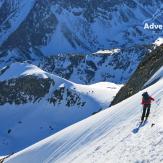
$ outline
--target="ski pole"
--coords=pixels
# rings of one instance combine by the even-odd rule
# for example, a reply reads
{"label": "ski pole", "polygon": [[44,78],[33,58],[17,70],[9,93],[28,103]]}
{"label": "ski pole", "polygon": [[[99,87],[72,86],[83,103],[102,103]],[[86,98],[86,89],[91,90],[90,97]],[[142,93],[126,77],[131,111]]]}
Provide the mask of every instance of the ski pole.
{"label": "ski pole", "polygon": [[160,98],[155,101],[155,102],[157,105],[158,107],[160,103],[159,104],[160,101]]}
{"label": "ski pole", "polygon": [[[155,102],[157,106],[154,111],[153,114],[152,119],[156,116],[157,108],[158,108],[160,99],[157,99]],[[154,121],[151,125],[152,128],[155,124]]]}

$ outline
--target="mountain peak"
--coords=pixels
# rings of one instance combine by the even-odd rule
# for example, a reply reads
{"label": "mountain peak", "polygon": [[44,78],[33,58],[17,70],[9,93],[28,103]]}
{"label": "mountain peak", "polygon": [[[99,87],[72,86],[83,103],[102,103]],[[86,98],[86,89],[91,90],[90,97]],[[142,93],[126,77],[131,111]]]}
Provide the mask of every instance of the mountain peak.
{"label": "mountain peak", "polygon": [[[1,70],[0,81],[7,80],[14,78],[17,78],[21,76],[33,75],[41,78],[48,78],[48,77],[47,73],[36,66],[28,63],[22,63],[17,62],[13,63],[9,66],[4,68]],[[2,72],[3,70],[3,74]]]}

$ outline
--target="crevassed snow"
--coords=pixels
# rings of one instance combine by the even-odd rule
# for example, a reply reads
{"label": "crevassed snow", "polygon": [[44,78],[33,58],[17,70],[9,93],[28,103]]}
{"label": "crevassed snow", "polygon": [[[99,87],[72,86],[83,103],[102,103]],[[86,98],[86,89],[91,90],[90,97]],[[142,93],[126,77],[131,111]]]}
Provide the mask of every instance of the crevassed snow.
{"label": "crevassed snow", "polygon": [[[145,162],[156,163],[163,162],[163,118],[162,120],[163,112],[163,75],[158,82],[144,90],[131,97],[120,103],[112,107],[108,110],[103,111],[93,116],[71,126],[46,139],[41,141],[26,149],[15,154],[5,161],[7,163],[27,163],[29,162],[34,163],[38,162],[51,163],[80,163],[78,162],[87,163],[95,162],[98,163],[111,163],[113,162],[118,163]],[[141,116],[142,107],[140,103],[141,101],[141,95],[143,91],[148,91],[151,96],[155,98],[155,102],[153,103],[151,109],[151,113],[148,122],[136,133],[132,132],[137,126]],[[150,126],[154,123],[153,127]]]}

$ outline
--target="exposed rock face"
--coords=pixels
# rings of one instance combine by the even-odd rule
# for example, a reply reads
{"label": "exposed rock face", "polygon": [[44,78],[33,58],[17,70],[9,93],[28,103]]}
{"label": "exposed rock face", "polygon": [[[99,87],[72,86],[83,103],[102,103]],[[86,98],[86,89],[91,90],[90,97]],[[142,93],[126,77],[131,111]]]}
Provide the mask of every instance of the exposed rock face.
{"label": "exposed rock face", "polygon": [[42,99],[49,91],[51,84],[54,84],[54,81],[48,78],[49,79],[44,79],[38,78],[34,76],[28,75],[30,76],[23,76],[15,79],[11,79],[7,81],[1,81],[0,84],[0,105],[2,105],[6,104],[6,103],[19,105],[20,104],[25,104],[29,102],[33,102],[33,103]]}
{"label": "exposed rock face", "polygon": [[[104,88],[102,83],[95,85],[88,86],[74,83],[44,71],[36,66],[28,63],[21,63],[17,62],[5,67],[2,69],[0,69],[0,127],[3,131],[0,135],[0,155],[6,155],[20,150],[25,148],[30,145],[39,141],[67,127],[96,113],[109,106],[110,102],[114,96],[120,88],[118,85],[110,83],[104,83]],[[101,94],[101,89],[108,97],[107,99],[99,97]],[[95,65],[90,62],[89,64],[93,67]]]}
{"label": "exposed rock face", "polygon": [[[94,54],[84,55],[86,54],[62,54],[46,57],[38,57],[33,60],[28,60],[29,63],[33,63],[33,64],[50,73],[53,73],[68,80],[70,80],[77,83],[88,84],[94,83],[102,81],[107,81],[117,83],[123,83],[127,82],[130,77],[137,67],[139,63],[144,56],[147,53],[150,48],[150,46],[145,46],[141,46],[121,49],[117,52],[104,53],[102,52]],[[18,56],[20,55],[15,55],[15,51],[10,52],[10,57],[6,57],[6,56],[0,58],[0,67],[3,67],[11,64],[16,61],[21,62],[26,59],[23,57]]]}
{"label": "exposed rock face", "polygon": [[[29,76],[24,76],[17,78],[4,81],[0,81],[0,90],[1,88],[0,95],[0,105],[3,105],[8,103],[17,105],[38,102],[43,99],[48,101],[54,105],[61,104],[65,103],[65,106],[70,107],[75,105],[79,107],[83,107],[84,106],[86,102],[81,99],[80,94],[78,94],[74,89],[74,91],[70,89],[62,87],[63,88],[57,88],[52,92],[49,95],[50,88],[55,86],[55,81],[49,78],[45,79],[36,77],[31,75],[27,75]],[[46,99],[46,95],[50,96]]]}
{"label": "exposed rock face", "polygon": [[[150,31],[144,29],[143,22],[147,20],[150,22],[150,19],[155,12],[161,10],[162,0],[155,1],[137,0],[136,2],[133,0],[128,1],[120,0],[113,1],[107,0],[91,0],[89,1],[85,0],[81,1],[67,0],[69,1],[61,0],[29,0],[28,2],[25,0],[6,0],[4,1],[0,0],[0,49],[1,55],[8,55],[8,50],[15,49],[18,51],[19,55],[29,59],[35,56],[63,53],[91,53],[96,51],[99,49],[104,49],[120,47],[129,47],[137,45],[148,44],[155,40],[162,31],[155,32],[155,34]],[[161,22],[163,15],[157,15],[157,20],[151,20],[157,23]]]}
{"label": "exposed rock face", "polygon": [[[51,13],[50,8],[50,7],[45,0],[40,0],[42,1],[38,1],[34,2],[33,8],[30,11],[26,17],[21,23],[19,27],[17,28],[15,32],[11,33],[11,34],[7,39],[7,40],[3,42],[2,46],[2,50],[6,49],[10,49],[17,48],[21,50],[19,51],[25,54],[28,59],[30,59],[29,50],[29,48],[47,44],[48,40],[49,40],[51,35],[54,31],[57,24],[57,20],[54,14]],[[1,7],[2,9],[2,18],[4,18],[13,13],[14,14],[19,6],[19,3],[22,4],[18,1],[15,5],[13,4],[17,2],[16,1],[12,3],[11,5],[9,1],[5,1]],[[5,23],[10,23],[9,21]]]}
{"label": "exposed rock face", "polygon": [[83,55],[61,55],[42,58],[44,59],[38,62],[42,64],[38,65],[43,69],[49,72],[51,72],[69,80],[79,83],[89,84],[90,83],[94,83],[102,81],[108,81],[116,83],[123,83],[127,82],[130,77],[135,70],[141,60],[144,56],[148,52],[149,46],[139,46],[141,47],[136,47],[125,49],[121,49],[120,52],[114,53],[109,54],[109,53],[104,54],[100,53],[99,54]]}
{"label": "exposed rock face", "polygon": [[117,104],[118,103],[123,100],[124,100],[129,97],[133,95],[144,88],[144,85],[161,66],[163,66],[163,46],[159,46],[161,47],[158,47],[149,54],[150,55],[145,56],[141,63],[139,65],[137,69],[125,86],[121,88],[121,89],[113,100],[111,105]]}
{"label": "exposed rock face", "polygon": [[[143,23],[153,21],[158,24],[163,18],[162,14],[157,15],[157,20],[150,19],[157,9],[159,14],[161,10],[160,5],[161,7],[163,0],[156,1],[137,0],[139,1],[129,0],[125,1],[121,0],[113,1],[107,0],[88,0],[81,1],[67,0],[69,1],[61,0],[7,0],[0,0],[0,67],[6,66],[16,61],[22,62],[28,60],[44,69],[70,80],[80,83],[93,83],[101,81],[109,81],[119,83],[125,83],[133,72],[148,48],[143,49],[142,47],[145,47],[153,42],[163,31],[158,31],[152,32],[143,28]],[[91,54],[101,49],[111,49],[114,48],[118,48],[122,51],[120,53],[112,56],[100,56],[85,55],[87,54]],[[131,54],[135,61],[131,62]],[[82,55],[76,57],[74,56],[78,54]],[[120,79],[117,77],[119,72]],[[125,75],[127,71],[129,75]],[[108,72],[105,71],[107,68]],[[66,67],[66,62],[68,63]]]}
{"label": "exposed rock face", "polygon": [[[55,108],[56,104],[57,106],[62,105],[69,108],[75,106],[79,108],[83,108],[86,103],[87,100],[83,98],[82,94],[75,89],[68,86],[63,86],[67,83],[64,79],[58,79],[58,78],[54,76],[52,78],[49,74],[49,77],[44,77],[32,75],[26,75],[14,76],[10,79],[11,78],[5,78],[6,73],[9,73],[10,70],[14,72],[13,66],[18,65],[16,66],[21,66],[23,67],[18,67],[23,69],[25,65],[28,69],[28,65],[31,66],[30,64],[24,63],[16,63],[9,66],[7,66],[0,70],[0,75],[2,75],[0,81],[0,105],[11,104],[17,105],[33,103],[37,103],[39,105],[40,100],[41,102],[43,101],[49,104],[52,104]],[[37,71],[41,71],[35,67],[35,72],[37,75]],[[43,70],[42,73],[44,72]],[[57,87],[56,85],[57,82]]]}
{"label": "exposed rock face", "polygon": [[54,105],[63,103],[63,101],[65,101],[65,105],[68,107],[74,106],[75,105],[79,107],[83,107],[84,106],[86,102],[85,103],[82,99],[81,101],[80,95],[79,95],[74,91],[67,89],[66,90],[63,86],[62,88],[60,88],[54,91],[52,97],[48,99],[50,103],[53,103]]}

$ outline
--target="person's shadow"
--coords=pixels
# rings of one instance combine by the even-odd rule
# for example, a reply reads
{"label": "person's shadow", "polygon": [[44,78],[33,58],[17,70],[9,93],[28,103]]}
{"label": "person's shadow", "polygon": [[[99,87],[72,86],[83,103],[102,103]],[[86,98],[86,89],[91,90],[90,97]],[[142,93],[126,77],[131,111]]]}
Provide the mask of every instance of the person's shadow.
{"label": "person's shadow", "polygon": [[145,122],[139,124],[137,127],[132,130],[132,131],[134,134],[138,133],[139,129],[142,127],[146,124],[147,124],[147,121],[143,121]]}

